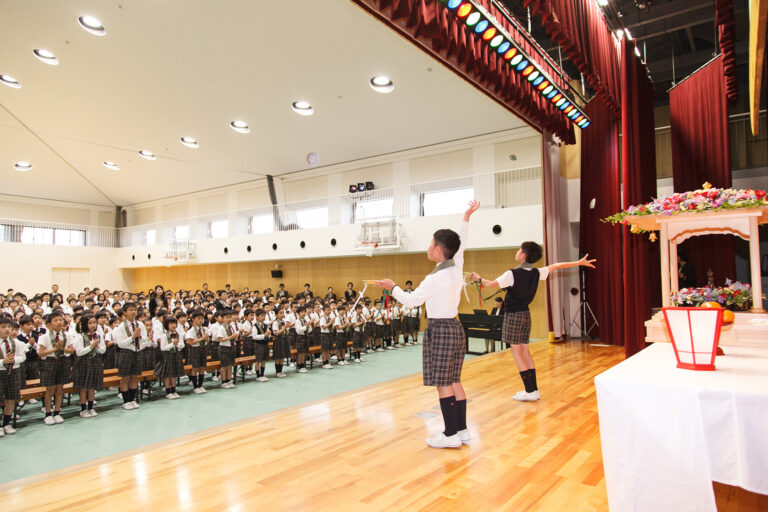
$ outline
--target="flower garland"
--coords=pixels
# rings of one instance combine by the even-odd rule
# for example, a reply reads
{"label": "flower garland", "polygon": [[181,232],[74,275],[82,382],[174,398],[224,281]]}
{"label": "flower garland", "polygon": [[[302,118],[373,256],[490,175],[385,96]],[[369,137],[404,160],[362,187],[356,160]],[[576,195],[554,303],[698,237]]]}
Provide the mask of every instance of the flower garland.
{"label": "flower garland", "polygon": [[[682,213],[712,211],[768,206],[767,192],[763,190],[744,189],[740,190],[712,188],[711,184],[705,183],[702,188],[694,191],[682,193],[675,193],[665,198],[655,199],[649,203],[628,207],[627,209],[603,219],[602,222],[609,222],[614,225],[619,223],[626,225],[631,223],[626,217],[649,215],[674,215]],[[632,223],[630,229],[631,233],[641,233],[647,231]],[[651,232],[650,241],[656,241],[656,234]]]}
{"label": "flower garland", "polygon": [[673,306],[692,306],[697,307],[706,302],[717,302],[723,305],[741,307],[752,299],[752,294],[751,285],[726,279],[726,285],[722,287],[712,287],[686,288],[671,293],[671,301]]}

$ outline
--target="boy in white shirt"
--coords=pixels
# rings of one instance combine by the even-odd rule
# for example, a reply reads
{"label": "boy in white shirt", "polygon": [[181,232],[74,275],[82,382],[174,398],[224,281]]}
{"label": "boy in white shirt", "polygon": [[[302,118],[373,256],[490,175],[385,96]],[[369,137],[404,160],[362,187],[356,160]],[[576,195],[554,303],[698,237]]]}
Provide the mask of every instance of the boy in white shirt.
{"label": "boy in white shirt", "polygon": [[12,434],[16,432],[11,423],[16,403],[20,398],[20,391],[24,378],[21,365],[26,359],[26,344],[11,337],[13,322],[9,317],[0,317],[0,352],[2,359],[0,366],[0,394],[4,399],[3,426],[0,430],[0,437],[6,434]]}

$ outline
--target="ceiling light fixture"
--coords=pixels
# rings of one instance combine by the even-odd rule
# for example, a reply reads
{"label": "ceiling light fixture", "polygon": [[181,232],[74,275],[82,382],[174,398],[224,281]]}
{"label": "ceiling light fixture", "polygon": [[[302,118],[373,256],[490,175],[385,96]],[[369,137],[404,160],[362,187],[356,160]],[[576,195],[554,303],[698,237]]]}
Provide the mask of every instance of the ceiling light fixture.
{"label": "ceiling light fixture", "polygon": [[38,60],[47,64],[52,65],[58,65],[59,61],[53,53],[47,50],[43,49],[34,49],[33,53]]}
{"label": "ceiling light fixture", "polygon": [[196,139],[192,137],[185,136],[180,138],[180,142],[187,147],[195,149],[199,147],[199,143]]}
{"label": "ceiling light fixture", "polygon": [[92,16],[86,15],[78,18],[78,21],[82,28],[93,35],[102,36],[106,35],[106,30],[100,20]]}
{"label": "ceiling light fixture", "polygon": [[598,5],[601,5],[599,6],[604,7],[608,5],[608,0],[597,0]]}
{"label": "ceiling light fixture", "polygon": [[0,74],[0,82],[1,82],[10,87],[19,89],[21,86],[19,82],[13,77],[8,75]]}
{"label": "ceiling light fixture", "polygon": [[309,116],[314,113],[313,108],[309,102],[303,101],[293,101],[292,106],[293,110],[297,113],[304,116]]}
{"label": "ceiling light fixture", "polygon": [[120,167],[115,163],[111,161],[104,161],[103,164],[105,167],[111,170],[118,171],[120,170]]}
{"label": "ceiling light fixture", "polygon": [[628,28],[624,28],[624,32],[626,35],[628,39],[628,40],[632,40],[633,38]]}
{"label": "ceiling light fixture", "polygon": [[385,94],[392,92],[394,89],[394,84],[391,79],[385,76],[375,76],[368,82],[373,90],[380,93]]}
{"label": "ceiling light fixture", "polygon": [[154,161],[157,157],[154,153],[148,150],[142,150],[138,151],[139,155],[148,160]]}
{"label": "ceiling light fixture", "polygon": [[230,123],[230,127],[236,132],[245,134],[250,132],[249,126],[245,121],[239,120],[235,120]]}
{"label": "ceiling light fixture", "polygon": [[21,172],[25,172],[31,170],[33,165],[29,162],[25,161],[19,161],[14,164],[14,169]]}

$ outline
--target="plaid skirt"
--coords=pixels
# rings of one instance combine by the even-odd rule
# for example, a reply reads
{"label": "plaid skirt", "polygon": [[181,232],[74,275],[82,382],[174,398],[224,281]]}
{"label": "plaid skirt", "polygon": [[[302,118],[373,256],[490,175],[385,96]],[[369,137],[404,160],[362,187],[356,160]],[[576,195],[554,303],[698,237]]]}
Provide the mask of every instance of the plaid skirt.
{"label": "plaid skirt", "polygon": [[502,342],[515,345],[524,344],[528,344],[530,340],[531,324],[530,310],[516,312],[505,313],[502,325]]}
{"label": "plaid skirt", "polygon": [[236,357],[235,353],[236,351],[235,347],[229,346],[220,345],[219,350],[220,364],[222,368],[234,365],[235,357]]}
{"label": "plaid skirt", "polygon": [[393,335],[394,336],[398,334],[402,329],[402,321],[399,319],[392,319],[390,322],[391,331]]}
{"label": "plaid skirt", "polygon": [[182,361],[181,352],[177,350],[175,351],[171,350],[162,352],[161,360],[157,365],[154,370],[155,375],[162,378],[173,378],[185,376],[185,370]]}
{"label": "plaid skirt", "polygon": [[215,342],[211,341],[207,346],[208,355],[211,357],[211,361],[219,361],[220,356],[219,353],[219,342]]}
{"label": "plaid skirt", "polygon": [[335,350],[340,351],[346,351],[348,346],[347,343],[347,338],[348,336],[346,332],[341,332],[337,331],[334,336]]}
{"label": "plaid skirt", "polygon": [[320,345],[323,352],[332,350],[332,341],[330,333],[320,333]]}
{"label": "plaid skirt", "polygon": [[353,347],[356,349],[360,349],[364,347],[364,333],[356,331],[354,332],[353,333]]}
{"label": "plaid skirt", "polygon": [[70,382],[70,358],[66,357],[62,357],[58,359],[54,358],[45,358],[41,360],[41,386],[47,387],[49,386],[62,385]]}
{"label": "plaid skirt", "polygon": [[267,360],[269,355],[269,348],[267,343],[265,341],[264,343],[256,342],[254,346],[254,355],[258,363],[262,362]]}
{"label": "plaid skirt", "polygon": [[134,351],[126,349],[120,349],[118,355],[118,376],[125,377],[137,376],[141,373],[139,369],[139,354]]}
{"label": "plaid skirt", "polygon": [[408,332],[414,332],[419,330],[419,326],[420,320],[418,317],[407,317],[405,320],[405,325],[404,330]]}
{"label": "plaid skirt", "polygon": [[206,351],[205,347],[198,344],[197,346],[187,345],[187,354],[186,358],[187,364],[191,365],[194,368],[205,368],[207,365],[207,358]]}
{"label": "plaid skirt", "polygon": [[288,332],[287,337],[289,346],[291,349],[295,349],[297,345],[297,334],[295,330],[295,329],[290,328]]}
{"label": "plaid skirt", "polygon": [[138,367],[140,373],[147,371],[153,371],[156,365],[156,358],[155,349],[151,347],[138,351]]}
{"label": "plaid skirt", "polygon": [[311,346],[320,346],[321,344],[321,334],[320,329],[319,327],[315,327],[312,332],[310,340]]}
{"label": "plaid skirt", "polygon": [[274,355],[274,359],[288,359],[291,355],[289,342],[287,336],[283,335],[275,336],[273,348]]}
{"label": "plaid skirt", "polygon": [[296,344],[297,354],[309,354],[309,335],[297,335]]}
{"label": "plaid skirt", "polygon": [[424,335],[423,358],[423,382],[425,386],[449,386],[460,381],[461,374],[465,351],[465,341],[464,330],[457,319],[451,318],[449,319],[429,319]]}
{"label": "plaid skirt", "polygon": [[[24,361],[26,362],[21,366],[24,368],[24,381],[29,380],[38,379],[40,378],[40,360],[38,359]],[[26,383],[24,382],[22,384],[22,388],[26,388]]]}
{"label": "plaid skirt", "polygon": [[111,346],[107,347],[105,354],[102,355],[102,359],[103,363],[105,369],[110,369],[117,368],[118,356],[118,348],[115,344]]}
{"label": "plaid skirt", "polygon": [[255,341],[251,338],[249,338],[244,341],[243,346],[243,355],[246,356],[253,356],[255,348],[254,349]]}
{"label": "plaid skirt", "polygon": [[97,353],[92,356],[89,354],[78,358],[74,367],[74,376],[73,381],[74,387],[81,389],[92,389],[99,390],[103,389],[103,369],[102,354]]}
{"label": "plaid skirt", "polygon": [[21,396],[20,395],[21,386],[23,381],[22,379],[23,375],[20,367],[16,369],[13,369],[0,372],[1,375],[0,380],[0,387],[2,387],[0,394],[2,394],[4,400],[20,400]]}

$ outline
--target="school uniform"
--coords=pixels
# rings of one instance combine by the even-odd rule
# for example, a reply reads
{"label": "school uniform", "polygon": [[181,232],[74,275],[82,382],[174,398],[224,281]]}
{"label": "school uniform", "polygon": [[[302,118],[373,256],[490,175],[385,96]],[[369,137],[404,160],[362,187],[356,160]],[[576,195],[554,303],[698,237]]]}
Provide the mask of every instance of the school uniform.
{"label": "school uniform", "polygon": [[549,272],[548,267],[535,268],[530,264],[524,263],[514,269],[509,269],[496,279],[500,288],[504,288],[506,293],[503,305],[504,313],[504,319],[502,325],[502,343],[518,345],[530,343],[531,320],[529,305],[535,296],[539,282],[547,279]]}
{"label": "school uniform", "polygon": [[[219,358],[221,367],[234,366],[235,355],[234,340],[219,341]],[[224,323],[219,325],[218,330],[217,339],[222,339],[230,336],[235,332],[231,323]]]}
{"label": "school uniform", "polygon": [[113,335],[113,329],[107,327],[104,332],[104,337],[105,343],[110,341],[113,345],[107,346],[106,353],[102,357],[103,363],[105,369],[112,369],[117,368],[119,347],[117,345]]}
{"label": "school uniform", "polygon": [[394,286],[392,296],[405,307],[415,307],[425,303],[428,315],[428,324],[424,334],[423,361],[423,382],[425,386],[448,386],[460,382],[465,350],[464,330],[456,317],[464,280],[463,275],[464,250],[466,245],[468,222],[462,221],[459,226],[458,233],[461,243],[453,258],[438,264],[411,293],[407,293],[400,287]]}
{"label": "school uniform", "polygon": [[390,333],[394,340],[397,342],[399,334],[401,331],[401,322],[400,317],[401,313],[398,306],[393,306],[390,319]]}
{"label": "school uniform", "polygon": [[323,327],[330,322],[329,318],[322,313],[319,317],[319,327],[320,345],[323,352],[331,351],[333,347],[332,345],[331,332],[330,328]]}
{"label": "school uniform", "polygon": [[21,368],[23,377],[22,382],[22,389],[26,388],[26,380],[38,379],[40,363],[37,353],[37,343],[32,334],[26,335],[22,332],[20,332],[16,339],[25,344],[26,359]]}
{"label": "school uniform", "polygon": [[309,327],[306,321],[299,316],[295,328],[297,336],[296,337],[296,346],[297,354],[309,354],[309,334],[311,331],[311,327]]}
{"label": "school uniform", "polygon": [[[291,353],[287,335],[284,333],[276,336],[275,335],[273,349],[274,359],[282,359],[284,360],[289,358]],[[272,328],[272,332],[276,332],[283,328],[284,322],[277,318],[273,323]]]}
{"label": "school uniform", "polygon": [[218,339],[221,325],[215,322],[209,326],[209,331],[211,336],[210,341],[208,348],[208,354],[211,358],[211,361],[220,361],[219,348],[219,343]]}
{"label": "school uniform", "polygon": [[341,315],[337,314],[333,325],[335,332],[335,350],[339,351],[346,352],[347,348],[347,336],[345,332],[346,328],[342,326],[345,324],[345,320]]}
{"label": "school uniform", "polygon": [[267,360],[269,355],[268,340],[265,334],[267,330],[266,325],[258,321],[255,321],[251,337],[254,343],[254,355],[258,364]]}
{"label": "school uniform", "polygon": [[[137,376],[141,374],[140,352],[152,345],[147,335],[146,329],[142,322],[136,321],[130,323],[125,321],[113,330],[113,336],[119,348],[118,363],[118,376],[123,377]],[[131,337],[133,332],[137,328],[141,331],[138,338],[134,339]]]}
{"label": "school uniform", "polygon": [[[68,354],[61,350],[40,357],[41,363],[41,386],[45,387],[65,384],[70,382],[70,367],[71,359]],[[48,350],[54,347],[58,341],[64,341],[64,348],[70,343],[65,332],[58,332],[50,331],[38,338],[38,352],[42,349]]]}
{"label": "school uniform", "polygon": [[253,356],[254,354],[255,346],[254,348],[255,343],[253,338],[251,334],[254,328],[252,322],[245,320],[240,324],[240,328],[249,334],[245,334],[242,343],[242,347],[243,355],[247,357]]}
{"label": "school uniform", "polygon": [[[106,352],[106,345],[103,337],[98,331],[90,335],[86,334],[78,334],[75,338],[73,344],[77,358],[74,368],[74,376],[73,381],[74,387],[82,389],[90,389],[99,390],[103,389],[103,373],[104,369],[102,357]],[[99,340],[99,344],[95,350],[91,349],[91,344],[97,339]]]}
{"label": "school uniform", "polygon": [[[182,359],[182,353],[185,345],[183,340],[176,331],[169,331],[163,330],[159,340],[159,345],[161,352],[161,360],[154,370],[156,376],[163,378],[175,378],[185,376],[185,371]],[[173,344],[173,339],[179,339],[177,346]]]}
{"label": "school uniform", "polygon": [[[362,326],[353,326],[353,349],[358,352],[364,348],[364,342],[363,337]],[[352,314],[351,321],[354,324],[358,323],[362,320],[362,316],[355,313]]]}
{"label": "school uniform", "polygon": [[153,328],[152,335],[147,346],[139,352],[139,368],[141,372],[154,371],[155,368],[160,359],[159,336],[157,333],[163,331],[157,331]]}
{"label": "school uniform", "polygon": [[[22,370],[22,365],[26,359],[27,348],[23,342],[12,338],[7,338],[0,341],[0,397],[4,400],[21,400],[20,392],[24,378]],[[14,354],[14,361],[12,365],[7,366],[1,361],[11,353]]]}
{"label": "school uniform", "polygon": [[320,316],[316,312],[312,311],[308,316],[308,322],[311,322],[313,326],[309,340],[310,346],[318,346],[321,344],[320,337],[320,328],[319,324]]}
{"label": "school uniform", "polygon": [[284,314],[284,322],[288,324],[293,324],[294,326],[288,328],[287,336],[289,347],[292,349],[296,349],[296,343],[297,333],[295,328],[296,320],[297,315],[292,312]]}
{"label": "school uniform", "polygon": [[[202,341],[194,346],[185,342],[186,356],[186,362],[194,368],[204,368],[207,366],[206,341]],[[205,334],[203,326],[195,327],[193,326],[185,333],[184,340],[194,340],[202,338]]]}

